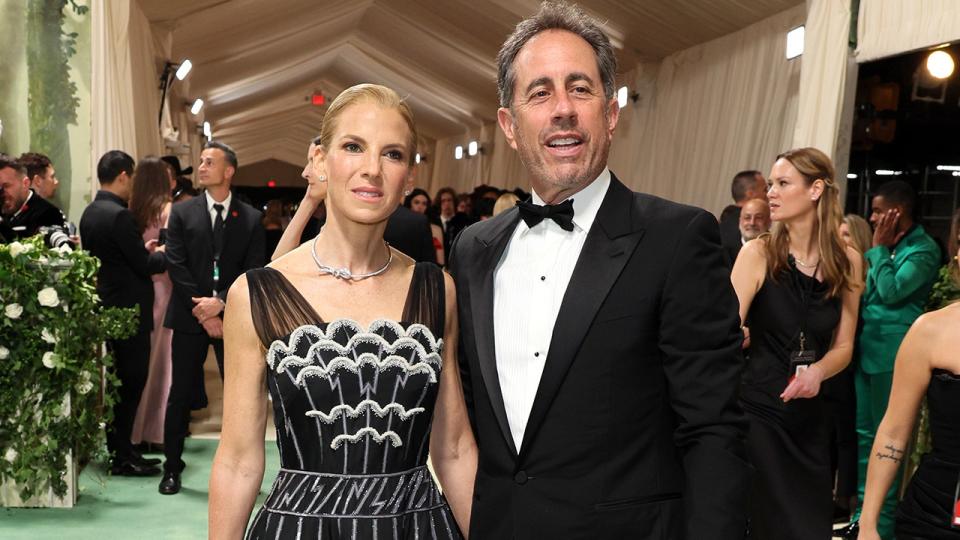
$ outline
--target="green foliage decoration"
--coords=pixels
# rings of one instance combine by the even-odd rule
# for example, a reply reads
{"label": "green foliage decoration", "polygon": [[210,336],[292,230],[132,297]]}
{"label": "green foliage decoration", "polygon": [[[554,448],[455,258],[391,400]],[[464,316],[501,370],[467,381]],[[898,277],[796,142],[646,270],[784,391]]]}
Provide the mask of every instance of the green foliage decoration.
{"label": "green foliage decoration", "polygon": [[0,366],[0,469],[0,480],[14,480],[24,500],[51,487],[56,496],[64,496],[67,488],[63,475],[72,451],[74,457],[82,460],[105,457],[104,425],[111,420],[119,382],[112,370],[113,360],[109,355],[101,356],[101,345],[105,340],[129,337],[136,331],[138,314],[135,308],[106,308],[101,305],[94,286],[100,261],[87,252],[51,249],[37,236],[23,241],[0,246]]}

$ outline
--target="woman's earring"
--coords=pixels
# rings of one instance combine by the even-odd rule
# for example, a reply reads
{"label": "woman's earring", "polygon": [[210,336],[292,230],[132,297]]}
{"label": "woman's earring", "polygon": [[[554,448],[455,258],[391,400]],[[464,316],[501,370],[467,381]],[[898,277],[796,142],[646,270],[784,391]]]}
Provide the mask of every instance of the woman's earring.
{"label": "woman's earring", "polygon": [[318,178],[319,183],[320,182],[322,182],[326,181],[326,176],[322,175],[321,174]]}
{"label": "woman's earring", "polygon": [[404,192],[404,196],[406,196],[410,195],[411,191],[409,190],[405,190]]}

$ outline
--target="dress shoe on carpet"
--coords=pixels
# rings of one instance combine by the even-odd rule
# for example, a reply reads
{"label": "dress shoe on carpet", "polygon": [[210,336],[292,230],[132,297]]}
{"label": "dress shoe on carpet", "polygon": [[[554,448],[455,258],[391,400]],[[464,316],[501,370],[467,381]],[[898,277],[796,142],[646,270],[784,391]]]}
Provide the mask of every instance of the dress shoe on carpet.
{"label": "dress shoe on carpet", "polygon": [[858,521],[855,521],[841,528],[833,530],[833,538],[840,538],[846,540],[856,540],[859,534],[859,525]]}
{"label": "dress shoe on carpet", "polygon": [[137,477],[154,476],[160,474],[161,470],[154,465],[150,465],[131,460],[125,460],[118,463],[113,464],[111,468],[111,474],[119,476],[130,476]]}
{"label": "dress shoe on carpet", "polygon": [[148,466],[156,466],[160,464],[161,460],[157,458],[144,458],[140,453],[135,453],[130,459],[130,461],[141,465]]}
{"label": "dress shoe on carpet", "polygon": [[170,495],[178,493],[181,488],[181,481],[179,473],[165,472],[158,488],[159,493],[166,495]]}

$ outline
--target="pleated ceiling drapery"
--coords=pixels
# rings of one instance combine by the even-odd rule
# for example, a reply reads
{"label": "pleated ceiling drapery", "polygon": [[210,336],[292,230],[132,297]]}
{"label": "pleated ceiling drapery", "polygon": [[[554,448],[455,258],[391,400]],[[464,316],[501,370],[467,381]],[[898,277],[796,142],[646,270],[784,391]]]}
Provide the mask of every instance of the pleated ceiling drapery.
{"label": "pleated ceiling drapery", "polygon": [[[641,94],[622,111],[609,158],[610,167],[630,188],[709,209],[716,214],[730,202],[729,183],[735,173],[743,169],[769,170],[775,156],[792,145],[796,120],[801,59],[788,61],[785,57],[786,32],[805,21],[805,7],[800,5],[731,34],[668,56],[658,63],[643,63],[624,73],[624,79]],[[489,124],[482,129],[492,151],[479,159],[454,161],[453,147],[467,142],[478,130],[437,141],[431,193],[446,184],[465,192],[480,184],[528,188],[530,182],[515,152],[507,145],[497,125]]]}
{"label": "pleated ceiling drapery", "polygon": [[960,3],[955,0],[861,0],[859,9],[856,58],[859,63],[933,46],[960,39]]}

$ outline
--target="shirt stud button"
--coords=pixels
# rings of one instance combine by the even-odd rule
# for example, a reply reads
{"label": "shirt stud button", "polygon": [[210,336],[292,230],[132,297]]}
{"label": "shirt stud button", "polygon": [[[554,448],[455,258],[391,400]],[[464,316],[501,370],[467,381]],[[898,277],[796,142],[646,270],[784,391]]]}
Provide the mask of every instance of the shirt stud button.
{"label": "shirt stud button", "polygon": [[546,276],[542,276],[540,277],[541,281],[545,281],[546,280]]}

